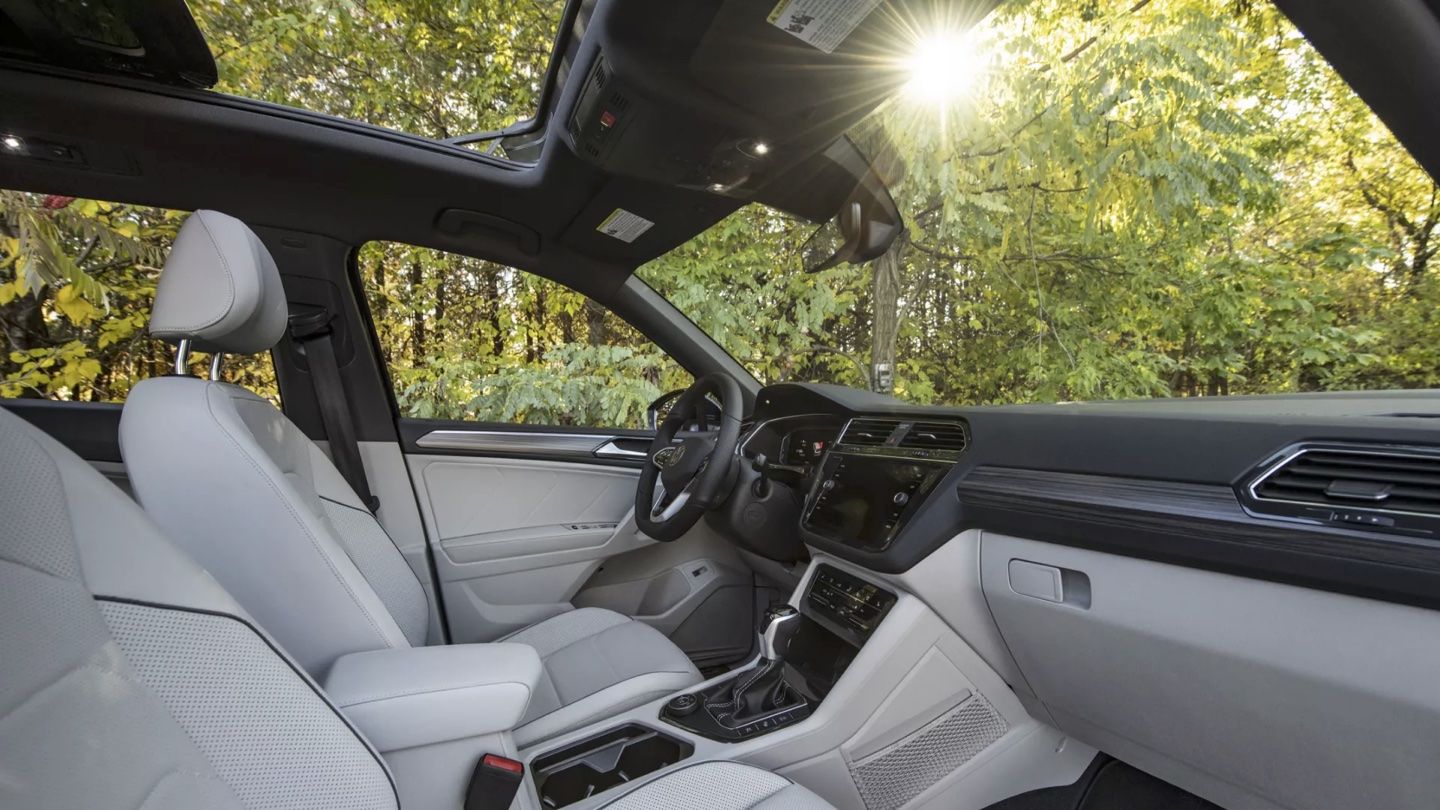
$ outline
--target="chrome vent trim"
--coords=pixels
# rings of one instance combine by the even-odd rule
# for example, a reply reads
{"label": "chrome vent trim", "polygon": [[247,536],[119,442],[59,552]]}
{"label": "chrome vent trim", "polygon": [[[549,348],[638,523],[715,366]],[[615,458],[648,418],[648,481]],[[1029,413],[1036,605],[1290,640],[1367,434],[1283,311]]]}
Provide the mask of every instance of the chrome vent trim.
{"label": "chrome vent trim", "polygon": [[899,419],[860,417],[852,420],[844,427],[839,444],[857,447],[880,447],[886,445],[902,424]]}
{"label": "chrome vent trim", "polygon": [[916,421],[900,439],[898,446],[903,449],[912,448],[930,450],[949,451],[961,454],[969,444],[969,433],[964,423],[940,421]]}
{"label": "chrome vent trim", "polygon": [[1357,510],[1386,514],[1440,518],[1440,449],[1375,446],[1326,446],[1295,447],[1246,486],[1247,493],[1256,504],[1286,504],[1324,509]]}

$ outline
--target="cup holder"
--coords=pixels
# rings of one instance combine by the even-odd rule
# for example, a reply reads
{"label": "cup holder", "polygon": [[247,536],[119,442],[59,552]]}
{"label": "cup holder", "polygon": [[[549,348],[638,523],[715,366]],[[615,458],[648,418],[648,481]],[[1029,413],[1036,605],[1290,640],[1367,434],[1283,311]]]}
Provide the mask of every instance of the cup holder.
{"label": "cup holder", "polygon": [[531,770],[542,805],[548,808],[560,808],[649,774],[689,757],[694,749],[692,744],[639,724],[627,724],[546,754],[532,761]]}

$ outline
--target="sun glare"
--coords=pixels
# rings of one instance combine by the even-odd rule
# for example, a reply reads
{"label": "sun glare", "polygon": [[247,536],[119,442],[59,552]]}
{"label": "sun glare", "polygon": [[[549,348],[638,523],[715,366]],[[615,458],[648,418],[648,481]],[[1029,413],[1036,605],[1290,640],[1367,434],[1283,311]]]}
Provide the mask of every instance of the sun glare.
{"label": "sun glare", "polygon": [[926,36],[918,40],[905,64],[909,78],[904,90],[907,96],[917,101],[942,107],[957,100],[971,90],[984,67],[982,56],[971,40],[957,33],[939,33]]}

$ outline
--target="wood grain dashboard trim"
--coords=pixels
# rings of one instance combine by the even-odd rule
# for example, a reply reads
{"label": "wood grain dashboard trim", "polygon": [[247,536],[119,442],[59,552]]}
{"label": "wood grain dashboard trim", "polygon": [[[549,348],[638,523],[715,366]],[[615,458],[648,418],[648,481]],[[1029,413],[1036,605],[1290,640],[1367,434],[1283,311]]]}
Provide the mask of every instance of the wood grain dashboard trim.
{"label": "wood grain dashboard trim", "polygon": [[1281,582],[1430,607],[1440,607],[1440,541],[1327,527],[1252,516],[1244,510],[1231,487],[1226,486],[1023,469],[984,465],[970,470],[956,486],[965,525],[1059,544],[1072,545]]}

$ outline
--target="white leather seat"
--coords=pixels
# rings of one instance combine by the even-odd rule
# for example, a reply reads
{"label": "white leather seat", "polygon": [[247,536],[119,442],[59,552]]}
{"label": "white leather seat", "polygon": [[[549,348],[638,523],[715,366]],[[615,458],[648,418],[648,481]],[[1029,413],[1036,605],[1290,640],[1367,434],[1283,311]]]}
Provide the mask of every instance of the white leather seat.
{"label": "white leather seat", "polygon": [[[235,810],[266,808],[394,809],[400,805],[386,764],[298,665],[286,657],[216,582],[166,539],[131,500],[71,451],[0,407],[0,653],[0,807],[39,810],[106,807],[154,810]],[[828,804],[782,777],[738,763],[705,762],[647,781],[609,805],[619,810],[676,806],[729,810],[747,807],[822,809]],[[404,810],[457,810],[445,807],[408,807]]]}
{"label": "white leather seat", "polygon": [[[426,644],[430,612],[425,590],[392,541],[323,452],[271,403],[237,386],[183,376],[144,380],[133,389],[124,407],[120,436],[123,455],[136,496],[160,527],[211,573],[312,676],[321,677],[336,658],[350,652]],[[700,682],[699,673],[683,652],[655,629],[608,610],[586,609],[562,613],[508,639],[537,647],[546,668],[540,690],[515,738],[522,744],[532,743]],[[198,211],[182,226],[161,277],[149,329],[168,341],[190,340],[197,350],[243,354],[267,351],[283,337],[288,308],[275,263],[257,236],[240,221],[215,211]]]}

